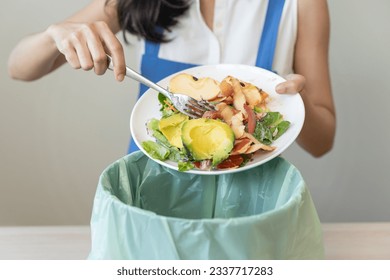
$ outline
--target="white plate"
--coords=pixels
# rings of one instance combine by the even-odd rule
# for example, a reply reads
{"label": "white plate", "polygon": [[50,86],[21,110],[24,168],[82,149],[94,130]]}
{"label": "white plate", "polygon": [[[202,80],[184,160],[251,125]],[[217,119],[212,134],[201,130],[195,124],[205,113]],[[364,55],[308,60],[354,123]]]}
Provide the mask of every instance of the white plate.
{"label": "white plate", "polygon": [[[259,153],[255,154],[252,161],[240,168],[208,171],[204,171],[196,169],[190,170],[185,172],[206,175],[213,175],[243,171],[263,164],[279,155],[289,147],[295,140],[301,131],[303,124],[305,115],[304,104],[299,94],[277,94],[274,87],[285,79],[272,72],[256,67],[244,65],[221,64],[219,65],[201,66],[188,69],[181,71],[199,77],[211,77],[219,81],[229,75],[233,76],[243,81],[251,83],[266,91],[270,95],[268,106],[271,111],[278,111],[283,115],[284,119],[290,121],[291,124],[288,130],[271,145],[277,147],[273,152]],[[160,105],[157,98],[158,94],[153,90],[149,89],[145,93],[138,101],[135,105],[130,118],[130,128],[133,139],[138,147],[149,157],[160,164],[173,169],[177,170],[177,163],[170,161],[163,162],[152,158],[148,154],[142,147],[141,142],[148,140],[156,140],[147,133],[146,124],[151,118],[161,119]],[[162,87],[167,88],[169,81],[176,73],[158,82]]]}

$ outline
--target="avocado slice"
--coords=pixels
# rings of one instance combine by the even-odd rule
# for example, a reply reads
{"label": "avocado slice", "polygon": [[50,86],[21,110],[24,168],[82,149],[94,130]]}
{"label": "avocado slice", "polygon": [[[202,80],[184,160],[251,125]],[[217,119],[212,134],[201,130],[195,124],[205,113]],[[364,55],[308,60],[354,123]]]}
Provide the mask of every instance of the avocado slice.
{"label": "avocado slice", "polygon": [[182,113],[178,113],[165,118],[162,118],[159,122],[159,129],[161,132],[167,139],[170,144],[178,148],[183,148],[183,144],[181,138],[181,128],[184,122],[188,120],[190,118]]}
{"label": "avocado slice", "polygon": [[233,149],[235,137],[233,131],[229,125],[219,120],[201,118],[197,119],[191,119],[184,122],[181,128],[181,138],[184,146],[191,155],[195,161],[199,161],[208,159],[212,159],[212,166],[215,166],[228,157],[231,150]]}

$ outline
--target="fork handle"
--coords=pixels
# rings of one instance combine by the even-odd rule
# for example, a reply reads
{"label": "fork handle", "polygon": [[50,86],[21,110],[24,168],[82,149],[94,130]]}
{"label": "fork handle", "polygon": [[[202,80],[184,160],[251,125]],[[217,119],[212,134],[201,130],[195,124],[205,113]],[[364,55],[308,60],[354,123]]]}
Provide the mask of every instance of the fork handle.
{"label": "fork handle", "polygon": [[[172,97],[171,93],[157,84],[151,81],[134,70],[126,66],[126,71],[125,75],[128,77],[141,83],[148,87],[153,89],[163,94],[167,97],[170,98]],[[108,65],[108,69],[113,70],[114,68],[113,64],[112,59],[109,55],[107,55]]]}

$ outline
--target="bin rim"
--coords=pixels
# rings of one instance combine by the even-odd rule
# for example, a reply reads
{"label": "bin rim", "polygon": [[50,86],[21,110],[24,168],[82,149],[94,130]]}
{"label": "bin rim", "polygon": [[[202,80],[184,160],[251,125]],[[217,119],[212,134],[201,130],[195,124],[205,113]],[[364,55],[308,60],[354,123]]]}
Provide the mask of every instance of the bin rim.
{"label": "bin rim", "polygon": [[276,209],[270,210],[262,213],[245,216],[234,217],[226,218],[202,218],[198,219],[192,218],[184,218],[161,215],[154,212],[150,210],[143,209],[132,205],[125,204],[117,197],[101,186],[100,187],[102,192],[107,192],[105,193],[109,195],[108,199],[113,203],[118,205],[118,207],[133,211],[140,215],[146,216],[149,218],[155,218],[164,219],[168,221],[177,222],[190,222],[195,224],[198,223],[204,223],[206,222],[212,224],[225,224],[228,222],[239,224],[243,224],[254,219],[264,219],[278,214],[283,211],[287,208],[293,207],[294,202],[298,201],[298,202],[302,199],[302,195],[306,188],[304,183],[300,183],[298,187],[299,189],[293,197],[289,198],[287,202],[286,202]]}

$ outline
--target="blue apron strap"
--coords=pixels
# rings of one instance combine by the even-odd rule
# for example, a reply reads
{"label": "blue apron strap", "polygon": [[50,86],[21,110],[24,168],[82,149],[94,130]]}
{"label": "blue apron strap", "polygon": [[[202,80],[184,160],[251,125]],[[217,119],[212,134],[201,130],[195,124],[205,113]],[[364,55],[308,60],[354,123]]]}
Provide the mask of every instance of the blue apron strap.
{"label": "blue apron strap", "polygon": [[[155,60],[157,60],[160,47],[160,43],[155,43],[148,40],[145,40],[145,49],[144,54],[142,58],[141,65],[141,73],[149,79],[155,82],[157,82],[151,74],[149,69],[155,69]],[[148,87],[142,84],[140,84],[139,98],[147,89],[148,89]],[[144,59],[145,57],[149,59]]]}
{"label": "blue apron strap", "polygon": [[145,53],[146,55],[150,55],[156,57],[158,57],[159,49],[160,49],[160,45],[159,43],[155,43],[148,40],[145,40]]}
{"label": "blue apron strap", "polygon": [[[145,48],[144,55],[152,56],[153,57],[158,58],[158,55],[160,47],[160,43],[158,43],[152,42],[148,40],[145,40]],[[164,33],[164,29],[162,27],[158,26],[155,27],[155,28],[158,33],[162,34]]]}
{"label": "blue apron strap", "polygon": [[272,71],[273,62],[278,34],[279,25],[284,6],[285,0],[268,0],[268,6],[261,39],[259,44],[259,48],[257,57],[256,62],[256,66]]}

